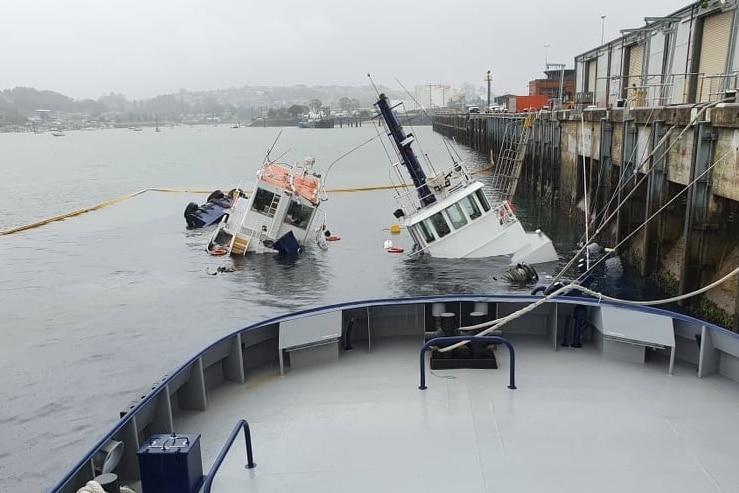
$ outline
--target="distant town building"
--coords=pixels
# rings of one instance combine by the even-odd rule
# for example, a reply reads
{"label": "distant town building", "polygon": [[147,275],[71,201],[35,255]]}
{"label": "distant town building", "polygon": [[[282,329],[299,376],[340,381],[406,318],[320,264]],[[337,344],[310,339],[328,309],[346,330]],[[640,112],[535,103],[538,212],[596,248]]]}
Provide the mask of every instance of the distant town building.
{"label": "distant town building", "polygon": [[421,106],[427,110],[439,108],[446,108],[450,106],[450,101],[457,101],[461,98],[461,93],[459,89],[453,88],[448,84],[428,84],[424,85],[415,86],[414,91],[415,104],[407,108],[412,109],[421,109]]}
{"label": "distant town building", "polygon": [[529,81],[529,96],[535,96],[544,95],[548,97],[550,101],[557,101],[560,97],[560,84],[562,87],[562,103],[565,104],[574,101],[575,85],[575,69],[554,69],[545,71],[546,78],[538,79]]}

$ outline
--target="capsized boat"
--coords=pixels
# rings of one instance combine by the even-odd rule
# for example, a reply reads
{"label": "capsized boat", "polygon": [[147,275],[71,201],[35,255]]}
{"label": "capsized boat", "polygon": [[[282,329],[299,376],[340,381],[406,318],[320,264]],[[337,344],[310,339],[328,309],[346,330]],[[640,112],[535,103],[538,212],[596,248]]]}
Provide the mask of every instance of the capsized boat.
{"label": "capsized boat", "polygon": [[236,194],[245,196],[244,192],[239,189],[234,189],[225,194],[220,190],[213,191],[208,197],[206,202],[199,205],[194,202],[188,203],[184,211],[184,215],[188,228],[195,229],[209,226],[219,222],[230,207],[232,203],[232,199]]}
{"label": "capsized boat", "polygon": [[325,223],[325,215],[318,210],[322,201],[326,200],[320,173],[313,170],[315,159],[307,156],[302,163],[291,165],[267,159],[257,174],[257,179],[253,192],[248,196],[237,195],[210,238],[207,249],[212,255],[244,255],[248,253],[276,253],[292,255],[298,255],[312,236],[322,241],[321,228]]}
{"label": "capsized boat", "polygon": [[[376,105],[386,125],[388,134],[397,152],[399,162],[394,165],[399,181],[396,185],[397,197],[400,207],[393,213],[409,233],[415,244],[411,255],[422,254],[444,258],[477,258],[509,255],[513,264],[523,263],[534,264],[559,260],[558,256],[549,237],[540,230],[526,232],[517,217],[511,200],[506,198],[495,199],[486,194],[484,184],[474,178],[463,162],[453,162],[450,167],[427,177],[412,148],[415,138],[411,133],[406,133],[399,122],[385,94],[380,94]],[[402,166],[412,179],[413,188],[405,184],[397,165]]]}

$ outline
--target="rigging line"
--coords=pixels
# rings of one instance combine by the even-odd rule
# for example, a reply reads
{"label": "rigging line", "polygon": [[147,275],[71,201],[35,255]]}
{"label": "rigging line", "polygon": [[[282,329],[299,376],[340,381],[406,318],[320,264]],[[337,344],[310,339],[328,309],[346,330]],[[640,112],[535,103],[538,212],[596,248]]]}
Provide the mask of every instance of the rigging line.
{"label": "rigging line", "polygon": [[[678,135],[657,159],[660,160],[667,156],[670,150],[679,143],[681,138],[689,128],[693,127],[702,114],[710,108],[731,99],[727,98],[716,102],[704,104],[687,125],[686,124]],[[656,151],[665,141],[670,134],[678,125],[672,125],[668,130],[661,140],[643,160],[636,169],[641,168],[653,156]],[[643,175],[634,186],[635,190],[647,177],[653,170],[655,165],[653,164],[645,170]],[[616,198],[618,194],[617,193],[612,196],[607,205],[602,211],[603,215],[608,209]],[[616,192],[621,192],[621,187],[626,185],[620,180],[626,175],[622,174],[619,179]],[[604,220],[601,227],[598,231],[601,231],[605,225],[612,218],[613,214]],[[630,194],[616,206],[615,212],[625,203],[625,200],[632,194]]]}
{"label": "rigging line", "polygon": [[[705,170],[698,175],[673,197],[646,219],[629,234],[616,245],[612,248],[615,250],[635,235],[653,219],[676,200],[685,192],[688,190],[714,167],[724,160],[729,155],[729,151],[727,151]],[[605,255],[595,263],[592,267],[581,275],[584,276],[606,259],[609,255]]]}
{"label": "rigging line", "polygon": [[373,136],[356,146],[347,151],[330,163],[325,173],[322,184],[322,188],[325,189],[325,186],[329,173],[334,165],[339,161],[367,144],[380,137],[379,132],[377,135]]}
{"label": "rigging line", "polygon": [[[406,93],[413,102],[420,108],[422,112],[427,118],[432,119],[431,115],[428,113],[426,109],[415,97],[403,84],[400,80],[396,78],[396,81]],[[423,149],[419,141],[416,141],[421,154],[430,170],[436,175],[437,172],[427,153]],[[405,109],[405,105],[403,105],[403,110],[406,115],[408,124],[415,134],[415,130],[412,123],[409,118]],[[445,141],[448,139],[442,139]],[[452,158],[453,162],[455,160]]]}
{"label": "rigging line", "polygon": [[[588,200],[587,175],[585,156],[585,141],[584,118],[584,113],[581,113],[581,131],[582,153],[582,163],[583,183],[585,206],[585,244],[589,244],[589,230],[590,214]],[[586,268],[590,270],[590,258],[589,249],[585,248],[586,260]]]}
{"label": "rigging line", "polygon": [[[611,197],[607,205],[603,210],[604,213],[617,198],[618,194],[626,187],[629,178],[624,171],[624,166],[626,162],[632,161],[639,147],[635,144],[627,160],[622,158],[622,173],[619,174],[619,179],[616,185],[616,192]],[[654,151],[654,148],[648,155],[640,160],[638,165],[633,168],[635,169],[640,169],[651,156]],[[655,109],[653,106],[645,122],[645,126],[650,122],[654,113]],[[646,152],[647,148],[645,146],[644,151]]]}
{"label": "rigging line", "polygon": [[[704,103],[703,105],[693,118],[686,124],[678,135],[659,157],[658,160],[660,160],[668,155],[669,151],[677,144],[685,133],[686,132],[697,123],[698,119],[709,109],[721,103],[732,100],[732,98],[724,98],[724,99],[710,103]],[[677,125],[673,125],[666,134],[655,147],[639,164],[636,168],[640,168],[652,157],[656,150],[665,140],[670,131],[677,127]],[[621,191],[621,186],[626,186],[620,182],[624,175],[619,177],[619,180],[616,192]],[[654,165],[646,170],[644,174],[648,174],[654,167]],[[608,205],[609,207],[616,197],[615,193]],[[637,186],[641,183],[637,183]]]}
{"label": "rigging line", "polygon": [[[599,299],[619,303],[638,306],[651,306],[672,303],[696,296],[708,291],[725,282],[735,275],[739,274],[739,266],[733,270],[719,279],[703,287],[688,293],[670,298],[664,299],[643,301],[627,300],[611,297],[577,284],[571,284],[565,285],[548,295],[525,307],[502,318],[467,327],[461,327],[460,330],[473,330],[479,328],[485,329],[474,335],[483,336],[487,334],[533,310],[544,303],[572,289],[578,290]],[[437,350],[440,352],[447,352],[467,344],[468,341],[463,341]]]}
{"label": "rigging line", "polygon": [[268,148],[267,153],[266,151],[265,161],[269,161],[269,154],[271,153],[280,137],[282,133],[282,130],[280,130],[272,145]]}
{"label": "rigging line", "polygon": [[[389,150],[384,138],[380,138],[380,142],[388,160],[392,164],[388,170],[388,176],[393,188],[398,196],[401,194],[397,191],[401,186],[407,190],[410,187],[404,181],[401,173],[394,164],[394,160]],[[372,122],[376,131],[376,137],[381,137],[379,119],[378,122]],[[395,164],[402,165],[402,160],[397,149],[393,148],[398,162]],[[391,173],[392,169],[396,170],[398,176],[394,179]],[[401,185],[395,185],[395,180],[399,181]]]}
{"label": "rigging line", "polygon": [[379,97],[380,93],[372,78],[370,73],[368,71],[367,76],[371,85]]}
{"label": "rigging line", "polygon": [[[665,151],[660,158],[666,156],[670,149],[679,142],[683,134],[691,127],[692,127],[707,109],[727,100],[731,98],[729,98],[715,102],[706,104],[698,111],[694,117],[683,129],[677,137]],[[619,208],[625,203],[636,190],[641,182],[654,167],[653,165],[637,184],[618,204],[614,210],[604,221],[594,234],[593,237],[596,237],[617,213]],[[576,262],[580,254],[588,247],[585,243],[580,249],[550,282],[550,286],[555,282],[560,279],[565,272]],[[617,194],[614,195],[604,210],[605,212],[615,198]],[[651,154],[654,152],[654,148]]]}
{"label": "rigging line", "polygon": [[[639,166],[640,168],[650,159],[658,148],[664,143],[671,133],[676,127],[676,125],[674,125],[668,129],[666,133],[648,155],[647,155]],[[618,192],[623,191],[617,186],[616,192],[612,196],[602,211],[597,214],[596,217],[605,216],[608,209],[617,198]],[[642,178],[640,178],[634,186],[635,188],[641,185],[642,183],[654,169],[654,164],[644,170]],[[659,160],[665,157],[671,148],[679,142],[682,132],[663,153],[659,158]],[[616,209],[620,208],[623,203],[623,201],[617,205]],[[604,219],[600,226],[607,224],[606,220]]]}
{"label": "rigging line", "polygon": [[[628,177],[626,176],[625,172],[619,173],[619,178],[616,187],[616,193],[613,194],[603,211],[604,213],[617,197],[620,192],[627,186]],[[631,151],[627,159],[622,159],[622,170],[624,164],[633,160],[639,147],[635,145]],[[650,111],[645,122],[646,126],[651,120],[655,111],[655,107],[651,107]],[[642,167],[648,158],[649,157],[645,157],[640,160],[639,165],[634,168],[637,169]],[[644,149],[646,153],[646,146]],[[600,215],[599,213],[596,218]]]}

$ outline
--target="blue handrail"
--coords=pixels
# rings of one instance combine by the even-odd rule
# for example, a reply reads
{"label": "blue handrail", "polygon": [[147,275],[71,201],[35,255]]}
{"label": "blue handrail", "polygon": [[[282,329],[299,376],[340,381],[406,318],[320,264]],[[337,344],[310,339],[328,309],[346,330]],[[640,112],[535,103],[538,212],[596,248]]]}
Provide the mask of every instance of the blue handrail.
{"label": "blue handrail", "polygon": [[510,354],[509,383],[508,388],[513,390],[517,388],[515,384],[515,352],[512,344],[507,340],[498,336],[442,336],[430,340],[423,345],[420,352],[420,384],[419,389],[424,390],[427,388],[425,384],[425,364],[424,355],[430,346],[446,343],[467,342],[482,342],[501,343],[507,346]]}
{"label": "blue handrail", "polygon": [[223,447],[206,477],[203,486],[204,493],[210,493],[213,481],[216,474],[225,458],[226,455],[236,438],[238,434],[239,429],[243,427],[246,446],[247,461],[246,468],[252,468],[256,467],[256,463],[253,460],[252,448],[250,431],[248,423],[246,420],[242,419],[237,423]]}

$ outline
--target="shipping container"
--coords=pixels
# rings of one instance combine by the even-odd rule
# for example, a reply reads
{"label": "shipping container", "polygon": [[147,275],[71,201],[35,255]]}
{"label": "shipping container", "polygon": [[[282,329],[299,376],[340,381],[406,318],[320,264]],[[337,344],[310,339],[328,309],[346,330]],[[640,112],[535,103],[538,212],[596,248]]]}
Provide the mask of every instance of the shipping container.
{"label": "shipping container", "polygon": [[529,95],[525,96],[516,96],[516,112],[537,111],[545,107],[549,108],[549,98],[545,95],[534,95],[532,96]]}

